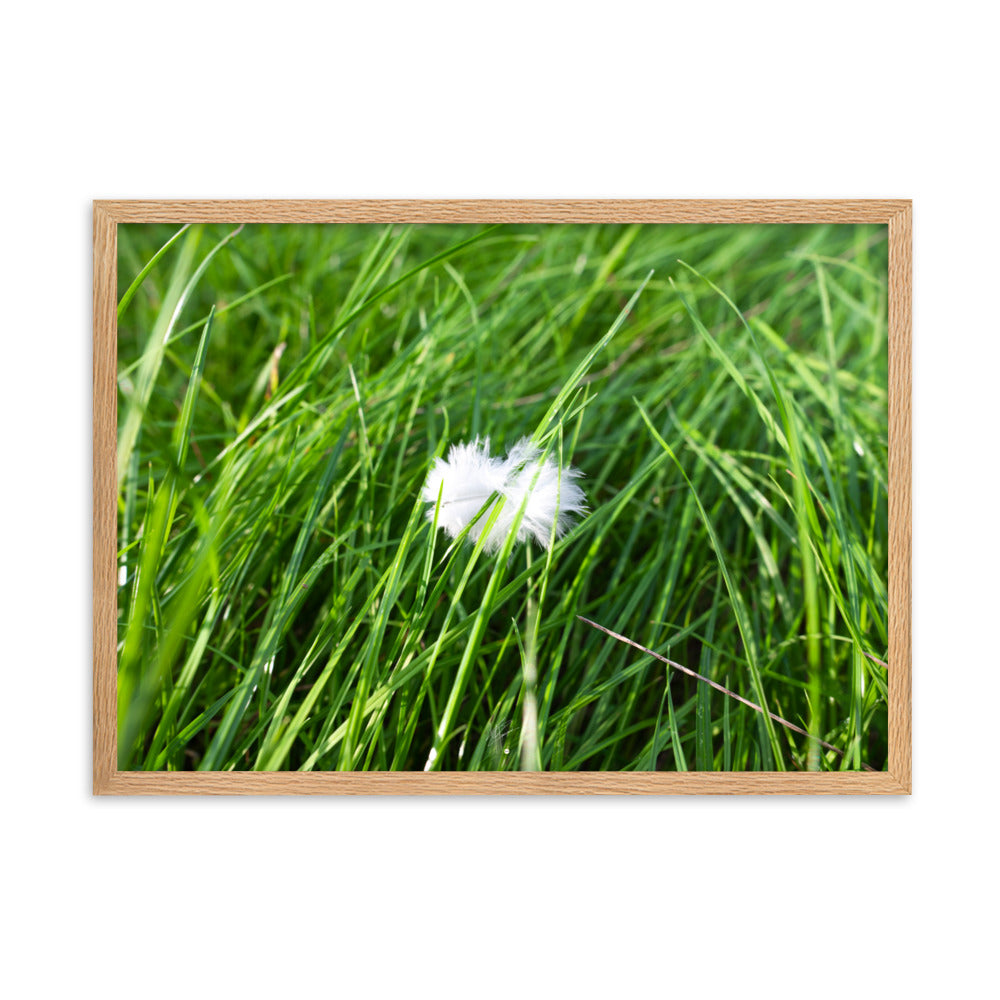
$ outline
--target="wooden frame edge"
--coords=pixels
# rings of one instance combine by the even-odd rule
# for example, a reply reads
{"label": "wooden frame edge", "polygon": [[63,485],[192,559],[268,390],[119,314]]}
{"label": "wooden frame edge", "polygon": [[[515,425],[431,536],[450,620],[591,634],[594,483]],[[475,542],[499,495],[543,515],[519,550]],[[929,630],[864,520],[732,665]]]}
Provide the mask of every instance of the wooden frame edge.
{"label": "wooden frame edge", "polygon": [[888,362],[889,450],[888,489],[889,550],[888,599],[890,611],[889,661],[889,772],[895,775],[906,794],[912,790],[912,538],[912,204],[907,203],[888,220],[889,260],[888,289]]}
{"label": "wooden frame edge", "polygon": [[95,201],[95,207],[118,223],[282,223],[383,222],[493,223],[516,222],[558,223],[618,222],[735,224],[740,223],[883,223],[908,209],[910,202],[899,200],[645,200],[641,199],[583,200],[400,200],[345,200]]}
{"label": "wooden frame edge", "polygon": [[[117,612],[116,608],[115,559],[117,544],[117,517],[114,500],[116,493],[117,407],[116,373],[117,367],[117,225],[112,215],[95,202],[93,210],[93,464],[93,647],[94,665],[93,688],[93,788],[95,793],[109,792],[116,769],[117,743],[116,646]],[[108,665],[105,670],[98,669],[102,663]]]}
{"label": "wooden frame edge", "polygon": [[[93,794],[98,795],[414,795],[759,794],[908,795],[912,793],[912,655],[911,480],[912,201],[896,200],[697,200],[515,201],[511,200],[138,201],[95,200],[93,204],[93,725]],[[316,222],[476,222],[817,223],[875,223],[889,226],[889,606],[898,610],[890,617],[889,686],[889,766],[887,772],[686,772],[570,772],[566,773],[490,772],[126,772],[117,770],[117,700],[115,679],[116,577],[117,325],[117,224],[134,222],[311,223]]]}
{"label": "wooden frame edge", "polygon": [[785,772],[578,772],[556,773],[508,772],[312,772],[113,772],[97,793],[109,795],[433,795],[664,795],[722,795],[729,794],[804,795],[820,794],[841,795],[898,795],[910,792],[890,773]]}

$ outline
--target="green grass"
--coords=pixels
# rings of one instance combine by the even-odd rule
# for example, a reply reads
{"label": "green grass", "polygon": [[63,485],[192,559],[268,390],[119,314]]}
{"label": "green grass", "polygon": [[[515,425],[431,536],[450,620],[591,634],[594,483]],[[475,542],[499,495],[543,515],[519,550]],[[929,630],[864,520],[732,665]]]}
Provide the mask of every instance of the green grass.
{"label": "green grass", "polygon": [[[119,227],[119,759],[123,769],[500,770],[853,769],[886,765],[887,385],[886,231],[875,226],[300,226]],[[436,532],[418,495],[434,456],[479,434],[501,448],[526,435],[582,471],[591,514],[547,549],[508,545],[496,556]],[[762,713],[580,620],[581,615],[763,707]]]}

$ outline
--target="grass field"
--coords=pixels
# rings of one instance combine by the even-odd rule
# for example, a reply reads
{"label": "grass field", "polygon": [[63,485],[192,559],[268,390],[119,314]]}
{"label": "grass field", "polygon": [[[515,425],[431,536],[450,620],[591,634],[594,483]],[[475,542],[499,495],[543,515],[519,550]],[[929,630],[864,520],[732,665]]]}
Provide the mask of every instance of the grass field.
{"label": "grass field", "polygon": [[[885,768],[887,751],[887,246],[884,226],[190,226],[119,226],[119,643],[118,688],[119,762],[121,769],[396,770],[756,770]],[[524,436],[579,470],[590,513],[551,545],[506,543],[498,554],[435,530],[419,494],[436,456],[477,436],[504,450]],[[652,654],[685,666],[767,711],[761,713]]]}

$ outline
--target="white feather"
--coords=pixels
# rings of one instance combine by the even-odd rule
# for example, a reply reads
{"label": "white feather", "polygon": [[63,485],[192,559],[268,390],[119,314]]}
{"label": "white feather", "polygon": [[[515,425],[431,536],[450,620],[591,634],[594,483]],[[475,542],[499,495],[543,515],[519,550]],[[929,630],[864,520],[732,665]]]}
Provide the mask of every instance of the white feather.
{"label": "white feather", "polygon": [[[427,513],[428,520],[433,521],[439,496],[438,526],[454,539],[475,519],[466,537],[472,544],[478,540],[500,498],[504,500],[502,508],[484,543],[485,550],[494,554],[502,547],[524,502],[526,506],[515,538],[519,543],[533,537],[542,548],[548,545],[554,529],[556,538],[562,536],[572,524],[575,516],[586,513],[586,497],[574,480],[583,474],[572,467],[561,468],[552,457],[542,458],[540,449],[524,437],[512,447],[505,459],[490,456],[490,440],[476,438],[472,443],[452,445],[446,460],[439,458],[429,472],[421,494],[423,500],[431,505]],[[477,514],[494,494],[494,499],[477,519]]]}

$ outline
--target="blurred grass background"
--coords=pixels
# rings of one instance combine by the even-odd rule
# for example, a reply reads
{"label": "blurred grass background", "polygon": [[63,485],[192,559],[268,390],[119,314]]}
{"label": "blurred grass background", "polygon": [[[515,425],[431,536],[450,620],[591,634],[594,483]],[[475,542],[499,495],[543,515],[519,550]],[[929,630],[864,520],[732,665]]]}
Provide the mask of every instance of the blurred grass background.
{"label": "blurred grass background", "polygon": [[[886,764],[887,368],[886,231],[878,226],[483,226],[119,226],[119,761],[125,769],[837,769]],[[516,548],[509,559],[489,557],[433,536],[418,495],[431,461],[451,443],[487,435],[499,449],[544,428],[552,449],[581,470],[592,514],[550,551]],[[813,734],[811,740],[579,620],[580,614],[710,678]],[[612,330],[577,380],[571,376]]]}

